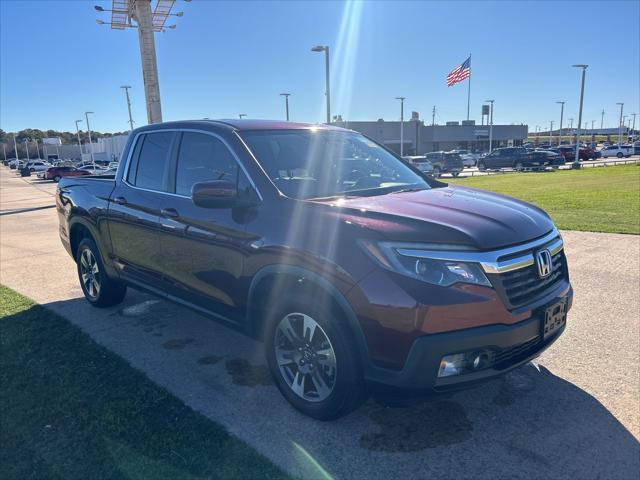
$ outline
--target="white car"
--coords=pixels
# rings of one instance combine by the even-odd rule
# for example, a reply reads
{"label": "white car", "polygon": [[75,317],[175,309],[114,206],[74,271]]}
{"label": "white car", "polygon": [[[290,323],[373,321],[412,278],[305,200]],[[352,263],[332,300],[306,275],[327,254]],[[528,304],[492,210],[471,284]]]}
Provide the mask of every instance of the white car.
{"label": "white car", "polygon": [[47,163],[42,161],[30,161],[26,166],[29,170],[31,173],[45,171],[51,166]]}
{"label": "white car", "polygon": [[403,157],[404,160],[410,163],[423,173],[430,175],[433,173],[433,166],[431,162],[424,156],[407,156]]}
{"label": "white car", "polygon": [[95,164],[88,164],[90,165],[85,165],[77,169],[90,172],[93,175],[99,175],[103,173],[106,169],[103,167],[99,165]]}
{"label": "white car", "polygon": [[464,167],[474,167],[477,163],[479,155],[471,153],[466,150],[452,150],[451,153],[457,153],[461,157]]}
{"label": "white car", "polygon": [[619,158],[632,156],[633,152],[633,148],[629,146],[624,146],[613,145],[603,148],[600,152],[602,158],[615,157]]}

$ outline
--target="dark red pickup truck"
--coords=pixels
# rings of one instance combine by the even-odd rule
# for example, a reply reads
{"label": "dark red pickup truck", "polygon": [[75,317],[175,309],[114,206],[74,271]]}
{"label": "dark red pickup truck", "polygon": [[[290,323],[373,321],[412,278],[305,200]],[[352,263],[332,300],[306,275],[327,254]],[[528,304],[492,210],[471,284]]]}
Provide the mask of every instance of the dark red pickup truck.
{"label": "dark red pickup truck", "polygon": [[548,215],[533,205],[485,191],[449,185],[428,178],[381,145],[353,131],[327,126],[251,120],[209,121],[202,120],[151,125],[132,131],[116,176],[63,178],[56,191],[62,243],[77,262],[79,279],[88,302],[101,308],[121,302],[128,286],[144,290],[231,324],[266,342],[267,361],[278,388],[294,407],[319,420],[335,418],[357,407],[373,382],[406,388],[445,391],[499,375],[530,361],[555,341],[564,330],[572,295],[562,238]]}

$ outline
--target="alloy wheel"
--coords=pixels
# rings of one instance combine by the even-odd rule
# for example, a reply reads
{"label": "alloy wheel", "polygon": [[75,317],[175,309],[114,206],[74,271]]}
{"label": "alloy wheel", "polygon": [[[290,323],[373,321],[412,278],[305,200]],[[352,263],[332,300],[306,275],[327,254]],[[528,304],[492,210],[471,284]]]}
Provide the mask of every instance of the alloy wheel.
{"label": "alloy wheel", "polygon": [[302,399],[312,402],[320,402],[326,399],[332,392],[336,382],[337,365],[334,349],[326,333],[318,323],[310,316],[302,313],[290,313],[281,319],[275,330],[274,347],[276,360],[282,377],[293,392]]}
{"label": "alloy wheel", "polygon": [[96,298],[99,296],[101,285],[100,273],[97,261],[90,249],[84,249],[81,255],[80,262],[80,267],[81,279],[85,290],[91,298]]}

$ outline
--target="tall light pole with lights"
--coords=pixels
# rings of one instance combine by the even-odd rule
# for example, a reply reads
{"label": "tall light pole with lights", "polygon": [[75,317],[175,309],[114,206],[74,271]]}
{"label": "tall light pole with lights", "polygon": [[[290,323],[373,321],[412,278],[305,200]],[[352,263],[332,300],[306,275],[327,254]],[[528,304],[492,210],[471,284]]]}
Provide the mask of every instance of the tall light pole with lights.
{"label": "tall light pole with lights", "polygon": [[331,123],[330,92],[330,69],[329,50],[329,46],[316,46],[311,49],[312,52],[325,52],[325,61],[326,93],[325,91],[326,99],[326,123],[329,124]]}
{"label": "tall light pole with lights", "polygon": [[622,143],[622,132],[623,126],[622,128],[623,122],[623,109],[624,103],[616,103],[616,105],[620,105],[620,116],[618,130],[618,145],[620,146]]}
{"label": "tall light pole with lights", "polygon": [[492,142],[493,138],[492,137],[493,119],[494,99],[484,100],[490,104],[490,110],[489,131],[489,153],[493,152],[492,151]]}
{"label": "tall light pole with lights", "polygon": [[288,93],[281,93],[280,96],[283,96],[285,99],[285,108],[286,120],[288,123],[289,119],[289,106],[288,97],[292,94]]}
{"label": "tall light pole with lights", "polygon": [[403,116],[404,108],[404,101],[407,97],[396,97],[396,100],[400,100],[400,157],[404,156],[404,114]]}
{"label": "tall light pole with lights", "polygon": [[129,122],[131,131],[134,129],[133,124],[134,122],[132,118],[131,105],[130,99],[128,91],[131,87],[132,86],[121,86],[120,88],[124,90],[128,109]]}
{"label": "tall light pole with lights", "polygon": [[112,9],[106,9],[100,6],[94,6],[95,10],[99,12],[111,12],[111,20],[107,22],[96,20],[99,25],[109,24],[112,29],[123,30],[127,28],[137,28],[138,32],[148,120],[150,124],[162,122],[162,116],[154,32],[164,32],[168,29],[175,29],[176,25],[164,25],[170,16],[182,17],[184,12],[170,13],[176,0],[156,0],[152,12],[151,5],[151,0],[112,0]]}
{"label": "tall light pole with lights", "polygon": [[94,112],[88,111],[84,113],[85,115],[86,122],[87,126],[88,138],[90,146],[90,154],[92,163],[96,163],[94,161],[94,154],[90,126],[88,114],[94,114]]}
{"label": "tall light pole with lights", "polygon": [[79,145],[80,155],[80,161],[82,158],[82,147],[78,124],[82,122],[84,120],[76,120],[75,123],[77,133],[78,147]]}

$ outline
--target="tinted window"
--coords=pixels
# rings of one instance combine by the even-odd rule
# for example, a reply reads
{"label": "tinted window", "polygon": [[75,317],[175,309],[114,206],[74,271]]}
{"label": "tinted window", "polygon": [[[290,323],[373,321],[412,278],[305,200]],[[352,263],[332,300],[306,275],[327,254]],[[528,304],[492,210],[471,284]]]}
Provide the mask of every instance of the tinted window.
{"label": "tinted window", "polygon": [[154,190],[165,190],[167,174],[167,169],[169,162],[172,142],[175,134],[171,132],[146,133],[138,142],[136,149],[135,161],[131,165],[127,178],[129,182],[139,187]]}
{"label": "tinted window", "polygon": [[190,132],[184,132],[179,150],[176,177],[176,194],[190,195],[193,183],[211,180],[223,180],[236,181],[239,167],[233,155],[222,141],[210,135]]}

